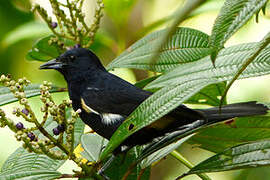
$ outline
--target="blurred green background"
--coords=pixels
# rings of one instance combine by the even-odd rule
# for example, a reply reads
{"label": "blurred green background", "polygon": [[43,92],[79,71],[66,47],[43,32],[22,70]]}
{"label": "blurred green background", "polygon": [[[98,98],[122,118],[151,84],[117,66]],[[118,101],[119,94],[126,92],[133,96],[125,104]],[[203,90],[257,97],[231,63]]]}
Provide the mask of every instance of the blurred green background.
{"label": "blurred green background", "polygon": [[[97,35],[94,43],[91,48],[101,59],[105,66],[125,49],[142,37],[150,32],[166,27],[170,21],[172,13],[183,4],[183,0],[104,0],[105,8],[105,15],[102,19],[102,23]],[[39,62],[25,60],[25,56],[36,40],[50,33],[45,24],[41,21],[39,17],[31,12],[31,3],[39,3],[48,10],[51,15],[51,9],[48,0],[13,0],[5,1],[1,0],[0,6],[0,74],[10,73],[15,78],[26,77],[34,83],[40,83],[45,80],[50,81],[60,86],[66,86],[60,74],[54,71],[40,71],[38,68],[41,63]],[[270,76],[264,76],[255,78],[237,81],[229,91],[228,100],[229,103],[251,100],[270,102]],[[207,3],[198,9],[187,19],[180,25],[182,26],[195,28],[209,34],[218,12],[224,1],[222,0],[209,0]],[[254,18],[243,28],[226,43],[226,46],[247,42],[259,41],[270,30],[269,10],[264,17],[261,13],[259,19],[259,23],[256,23]],[[168,155],[168,157],[152,168],[151,179],[173,179],[188,169]],[[209,175],[215,179],[270,179],[270,167],[259,168],[244,170],[232,171],[221,173],[212,173]],[[0,167],[7,158],[20,144],[15,139],[13,133],[5,128],[0,130],[0,140],[1,144],[0,153]],[[195,164],[209,157],[212,153],[186,144],[178,150]],[[149,76],[149,72],[139,70],[121,69],[117,69],[113,72],[133,83]],[[91,22],[95,7],[95,0],[85,0],[84,8],[89,24]],[[77,167],[68,161],[61,169],[62,172],[68,172]],[[41,105],[37,97],[30,100],[33,105],[35,111],[38,112]],[[10,117],[17,118],[11,115],[12,107],[17,105],[14,103],[3,107]],[[59,93],[54,96],[59,101],[68,97],[66,93]],[[199,179],[196,175],[187,177],[184,179]]]}

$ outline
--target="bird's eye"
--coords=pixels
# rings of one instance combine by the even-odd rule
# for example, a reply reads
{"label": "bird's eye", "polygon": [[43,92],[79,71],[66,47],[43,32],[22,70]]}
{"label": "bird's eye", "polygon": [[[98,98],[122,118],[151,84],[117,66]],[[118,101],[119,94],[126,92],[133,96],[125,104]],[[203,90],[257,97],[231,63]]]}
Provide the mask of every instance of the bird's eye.
{"label": "bird's eye", "polygon": [[73,56],[72,54],[70,57],[70,60],[72,60],[72,62],[75,58],[74,54]]}

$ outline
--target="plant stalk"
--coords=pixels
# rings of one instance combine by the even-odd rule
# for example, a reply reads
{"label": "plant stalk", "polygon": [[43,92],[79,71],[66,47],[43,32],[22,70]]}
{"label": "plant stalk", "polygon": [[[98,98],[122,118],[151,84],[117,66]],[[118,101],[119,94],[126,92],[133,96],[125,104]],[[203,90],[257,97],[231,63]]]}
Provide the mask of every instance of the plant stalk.
{"label": "plant stalk", "polygon": [[[183,156],[177,151],[175,150],[170,153],[170,154],[184,165],[188,168],[191,169],[195,166],[190,162]],[[196,174],[203,180],[211,180],[211,178],[205,174]]]}

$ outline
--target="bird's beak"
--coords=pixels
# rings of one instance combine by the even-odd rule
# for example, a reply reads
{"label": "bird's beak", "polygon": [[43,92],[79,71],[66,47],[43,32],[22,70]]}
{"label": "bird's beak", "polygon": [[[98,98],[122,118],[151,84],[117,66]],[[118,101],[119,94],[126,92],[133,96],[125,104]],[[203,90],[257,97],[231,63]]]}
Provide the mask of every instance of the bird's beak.
{"label": "bird's beak", "polygon": [[40,69],[61,69],[63,65],[64,64],[55,60],[57,59],[52,59],[54,60],[51,60],[43,64],[38,68]]}

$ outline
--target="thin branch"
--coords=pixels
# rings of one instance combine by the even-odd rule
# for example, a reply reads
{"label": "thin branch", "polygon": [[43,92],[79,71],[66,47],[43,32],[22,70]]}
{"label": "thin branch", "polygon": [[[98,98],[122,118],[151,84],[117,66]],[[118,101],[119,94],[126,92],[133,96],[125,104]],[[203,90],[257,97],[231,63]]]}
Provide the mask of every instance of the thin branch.
{"label": "thin branch", "polygon": [[247,58],[247,59],[239,70],[233,78],[229,83],[224,92],[220,101],[220,108],[221,108],[229,90],[232,85],[238,78],[247,67],[260,53],[270,42],[270,32],[268,32],[266,36],[262,39],[255,50],[254,50],[255,52],[251,54],[251,56]]}
{"label": "thin branch", "polygon": [[[190,169],[191,169],[195,166],[190,162],[183,156],[178,152],[175,150],[171,152],[171,155],[183,164]],[[196,174],[203,180],[211,180],[211,178],[205,174]]]}
{"label": "thin branch", "polygon": [[60,178],[59,176],[59,179],[66,178],[82,178],[83,176],[82,175],[74,174],[62,174]]}

